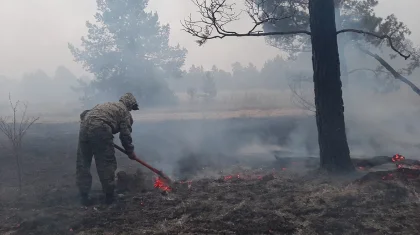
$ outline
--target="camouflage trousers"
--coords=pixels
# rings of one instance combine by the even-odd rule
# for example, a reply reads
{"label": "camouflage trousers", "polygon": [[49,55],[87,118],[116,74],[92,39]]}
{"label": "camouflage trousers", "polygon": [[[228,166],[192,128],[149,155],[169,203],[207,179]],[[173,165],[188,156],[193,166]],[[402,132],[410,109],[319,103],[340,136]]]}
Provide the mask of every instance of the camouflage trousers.
{"label": "camouflage trousers", "polygon": [[112,130],[110,126],[100,121],[83,121],[80,126],[78,147],[77,152],[76,175],[76,183],[79,189],[80,193],[89,193],[92,185],[92,177],[90,170],[93,156],[94,156],[98,175],[100,179],[104,193],[113,193],[115,188],[115,173],[117,166],[115,155],[115,150],[113,144],[113,137]]}

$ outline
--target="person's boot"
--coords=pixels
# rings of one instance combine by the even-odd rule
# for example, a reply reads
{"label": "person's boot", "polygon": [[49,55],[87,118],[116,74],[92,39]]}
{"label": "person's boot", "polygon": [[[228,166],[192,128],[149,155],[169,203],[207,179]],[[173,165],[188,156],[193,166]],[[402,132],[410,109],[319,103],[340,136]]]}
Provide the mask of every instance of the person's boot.
{"label": "person's boot", "polygon": [[111,193],[106,193],[105,198],[105,202],[107,205],[111,205],[114,201],[115,197],[114,199],[114,194],[113,192]]}
{"label": "person's boot", "polygon": [[94,203],[93,202],[89,196],[88,193],[81,193],[81,204],[84,206],[90,206]]}

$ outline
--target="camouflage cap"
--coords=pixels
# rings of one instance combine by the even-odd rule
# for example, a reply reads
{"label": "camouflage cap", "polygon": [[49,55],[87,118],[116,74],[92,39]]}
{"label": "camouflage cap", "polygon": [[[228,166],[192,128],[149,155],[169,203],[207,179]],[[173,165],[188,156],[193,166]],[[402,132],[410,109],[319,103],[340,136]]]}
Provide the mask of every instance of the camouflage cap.
{"label": "camouflage cap", "polygon": [[121,97],[119,101],[123,103],[130,111],[133,110],[139,110],[137,101],[136,99],[132,93],[126,93]]}
{"label": "camouflage cap", "polygon": [[90,110],[84,110],[80,115],[80,120],[83,120],[86,115]]}

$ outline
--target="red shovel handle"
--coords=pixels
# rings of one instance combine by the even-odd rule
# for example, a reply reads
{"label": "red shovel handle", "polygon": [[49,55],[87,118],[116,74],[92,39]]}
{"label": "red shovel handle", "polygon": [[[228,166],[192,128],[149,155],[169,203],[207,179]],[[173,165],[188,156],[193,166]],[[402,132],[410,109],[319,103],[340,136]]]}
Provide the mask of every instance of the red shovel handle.
{"label": "red shovel handle", "polygon": [[[162,172],[153,167],[147,163],[143,161],[136,157],[132,160],[134,160],[146,167],[161,177],[170,182],[171,182],[170,178],[167,176]],[[114,143],[114,147],[125,154],[128,155],[128,153],[121,147],[115,144]]]}

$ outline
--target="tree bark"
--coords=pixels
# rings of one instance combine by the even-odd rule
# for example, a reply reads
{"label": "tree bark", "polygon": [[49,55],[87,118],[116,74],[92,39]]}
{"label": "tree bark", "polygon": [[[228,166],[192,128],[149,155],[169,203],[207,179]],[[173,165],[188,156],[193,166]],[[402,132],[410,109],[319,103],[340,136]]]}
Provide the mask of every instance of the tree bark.
{"label": "tree bark", "polygon": [[350,153],[346,137],[344,115],[344,106],[342,96],[342,84],[340,78],[340,66],[337,41],[335,18],[334,0],[309,0],[309,6],[312,49],[312,58],[314,74],[314,83],[316,114],[316,120],[318,131],[318,139],[320,151],[320,161],[321,167],[331,172],[349,172],[355,170],[350,157]]}

